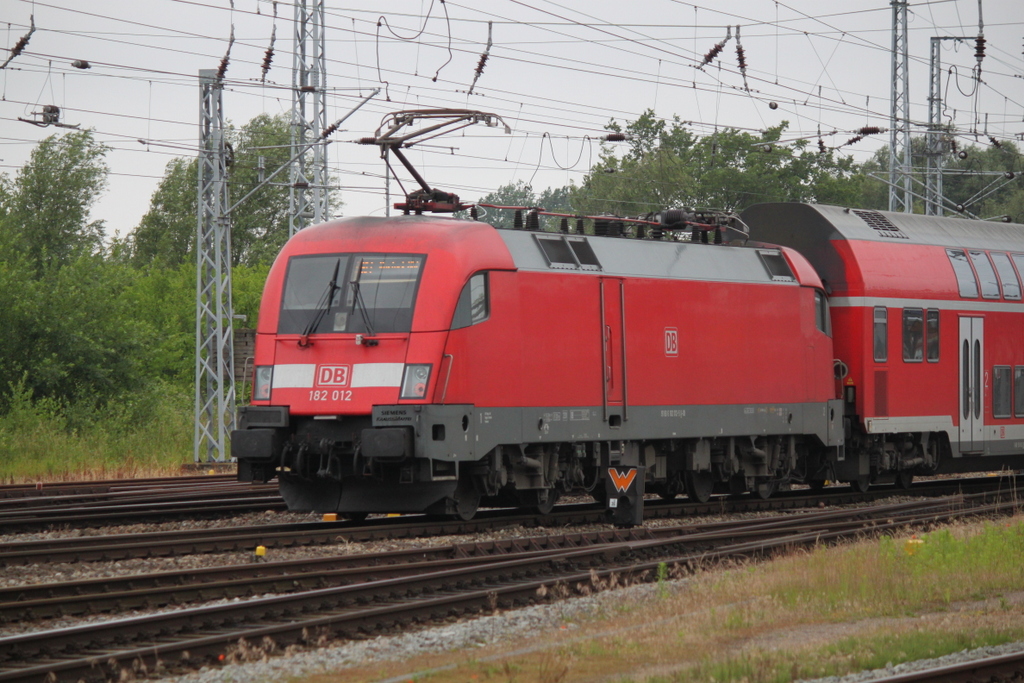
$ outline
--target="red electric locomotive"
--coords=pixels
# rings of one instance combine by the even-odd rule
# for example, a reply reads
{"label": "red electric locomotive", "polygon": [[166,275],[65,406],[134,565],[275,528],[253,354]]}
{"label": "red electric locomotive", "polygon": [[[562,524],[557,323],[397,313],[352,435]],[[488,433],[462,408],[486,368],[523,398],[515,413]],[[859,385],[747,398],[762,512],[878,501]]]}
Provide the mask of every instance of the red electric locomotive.
{"label": "red electric locomotive", "polygon": [[841,361],[845,435],[845,456],[832,463],[832,477],[852,482],[861,489],[876,481],[893,481],[907,486],[914,474],[978,471],[1024,467],[1024,310],[1020,276],[1024,274],[1024,225],[801,204],[761,204],[747,209],[740,218],[749,226],[751,238],[797,249],[814,267],[830,296],[836,358]]}
{"label": "red electric locomotive", "polygon": [[614,222],[598,225],[598,235],[498,229],[478,221],[421,216],[346,219],[304,229],[287,243],[269,273],[257,330],[253,403],[241,411],[231,444],[242,481],[279,479],[281,491],[292,510],[338,511],[357,517],[373,512],[424,511],[470,518],[480,504],[550,509],[561,492],[584,489],[603,499],[606,484],[622,491],[630,482],[617,467],[636,467],[639,482],[669,498],[682,491],[705,501],[716,487],[767,495],[788,482],[822,483],[843,463],[843,401],[838,397],[826,289],[808,260],[789,247],[706,244],[708,232],[694,232],[695,241],[625,238]]}

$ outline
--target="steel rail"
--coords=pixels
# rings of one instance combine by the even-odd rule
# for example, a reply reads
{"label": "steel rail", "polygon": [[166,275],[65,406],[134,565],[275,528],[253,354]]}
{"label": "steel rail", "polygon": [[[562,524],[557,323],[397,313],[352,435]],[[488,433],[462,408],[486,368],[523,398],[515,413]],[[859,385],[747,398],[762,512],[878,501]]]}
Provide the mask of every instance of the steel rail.
{"label": "steel rail", "polygon": [[[372,575],[382,567],[434,561],[454,561],[464,558],[478,559],[517,552],[536,551],[560,552],[568,549],[598,544],[688,535],[691,541],[777,533],[777,529],[798,527],[804,530],[862,526],[882,515],[893,522],[911,521],[932,510],[937,522],[958,514],[952,501],[926,501],[876,507],[865,514],[852,514],[848,511],[808,512],[783,518],[682,525],[652,529],[610,530],[573,533],[402,550],[275,562],[253,563],[46,584],[33,584],[0,588],[0,623],[73,615],[161,607],[165,605],[251,595],[258,592],[285,592],[323,586],[330,582],[359,580],[356,569],[365,569]],[[998,504],[990,507],[994,514],[1003,508]]]}
{"label": "steel rail", "polygon": [[[362,524],[351,522],[316,522],[217,528],[80,537],[0,543],[0,566],[66,562],[106,561],[232,551],[251,551],[258,545],[274,548],[398,538],[462,534],[516,525],[530,527],[547,525],[596,524],[607,522],[604,508],[591,504],[557,506],[550,515],[524,514],[507,510],[485,510],[471,521],[430,519],[416,515],[393,518],[378,518]],[[871,501],[901,493],[918,496],[947,495],[952,491],[991,488],[1000,482],[985,478],[937,485],[929,482],[905,492],[886,487],[860,494],[848,489],[828,489],[819,493],[799,492],[766,500],[749,497],[738,499],[719,497],[707,503],[651,501],[646,506],[645,518],[662,518],[814,507],[820,505]]]}
{"label": "steel rail", "polygon": [[[683,534],[660,539],[631,540],[557,553],[539,551],[461,567],[415,572],[407,576],[171,612],[0,639],[0,681],[79,678],[89,680],[106,673],[94,667],[98,661],[131,671],[132,666],[152,672],[187,651],[190,665],[195,666],[223,654],[242,640],[258,644],[269,641],[275,648],[287,643],[310,642],[326,631],[344,637],[393,629],[396,625],[536,601],[545,585],[544,593],[572,592],[571,587],[617,572],[631,580],[650,580],[659,564],[705,564],[725,557],[766,554],[785,547],[831,541],[906,526],[906,522],[889,519],[887,505],[877,512],[884,520],[860,520],[858,525],[836,530],[825,526],[808,532],[800,529],[803,520],[790,521],[791,527],[776,525],[776,537],[710,549],[699,543],[693,548],[700,534]],[[945,501],[948,514],[963,514],[961,498]],[[933,504],[918,519],[929,522],[937,518]]]}

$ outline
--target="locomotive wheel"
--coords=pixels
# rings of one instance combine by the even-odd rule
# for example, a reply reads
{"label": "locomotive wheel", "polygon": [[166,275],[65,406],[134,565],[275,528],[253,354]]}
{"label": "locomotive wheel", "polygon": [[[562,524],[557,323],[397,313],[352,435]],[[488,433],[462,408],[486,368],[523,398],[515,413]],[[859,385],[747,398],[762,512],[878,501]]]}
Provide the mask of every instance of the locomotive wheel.
{"label": "locomotive wheel", "polygon": [[480,494],[472,490],[472,492],[460,494],[456,499],[455,512],[455,516],[463,521],[469,521],[474,517],[478,509],[480,501]]}
{"label": "locomotive wheel", "polygon": [[[551,489],[533,489],[525,491],[520,494],[520,506],[529,512],[542,515],[547,515],[551,513],[559,497],[559,492],[553,488]],[[546,492],[546,497],[541,498]]]}
{"label": "locomotive wheel", "polygon": [[693,501],[703,503],[707,502],[710,498],[714,488],[714,481],[710,472],[688,472],[685,479],[686,491],[688,497]]}
{"label": "locomotive wheel", "polygon": [[474,517],[479,507],[481,496],[470,479],[464,478],[459,480],[459,484],[453,495],[455,504],[453,516],[464,521],[469,521]]}
{"label": "locomotive wheel", "polygon": [[848,482],[854,491],[860,493],[865,493],[868,491],[870,484],[870,476],[861,476]]}
{"label": "locomotive wheel", "polygon": [[908,471],[904,470],[901,470],[896,474],[895,483],[898,488],[905,490],[910,489],[912,484],[914,475]]}
{"label": "locomotive wheel", "polygon": [[757,483],[753,491],[754,495],[763,500],[766,500],[776,493],[778,489],[778,482],[774,480]]}

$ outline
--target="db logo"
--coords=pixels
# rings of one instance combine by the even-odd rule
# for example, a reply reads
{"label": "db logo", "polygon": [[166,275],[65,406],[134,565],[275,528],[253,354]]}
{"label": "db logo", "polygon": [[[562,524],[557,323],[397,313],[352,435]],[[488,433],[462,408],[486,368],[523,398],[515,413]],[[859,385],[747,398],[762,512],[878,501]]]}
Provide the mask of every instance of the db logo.
{"label": "db logo", "polygon": [[347,386],[349,381],[349,372],[350,366],[346,365],[322,365],[317,367],[316,386]]}
{"label": "db logo", "polygon": [[677,356],[679,351],[678,334],[677,328],[665,328],[665,355],[670,357]]}
{"label": "db logo", "polygon": [[608,468],[608,474],[615,488],[620,494],[624,494],[629,488],[635,479],[637,471],[635,468],[621,472],[615,468]]}

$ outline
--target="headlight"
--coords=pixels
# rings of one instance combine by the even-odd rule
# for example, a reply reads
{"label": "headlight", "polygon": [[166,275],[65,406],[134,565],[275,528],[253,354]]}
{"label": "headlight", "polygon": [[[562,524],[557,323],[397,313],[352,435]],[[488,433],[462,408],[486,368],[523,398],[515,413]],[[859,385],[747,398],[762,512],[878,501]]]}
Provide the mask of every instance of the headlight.
{"label": "headlight", "polygon": [[403,377],[400,398],[405,399],[422,399],[426,397],[432,365],[428,364],[422,364],[420,365],[406,365]]}
{"label": "headlight", "polygon": [[255,369],[255,378],[253,394],[253,400],[270,400],[271,396],[271,389],[273,373],[273,366],[257,366]]}

